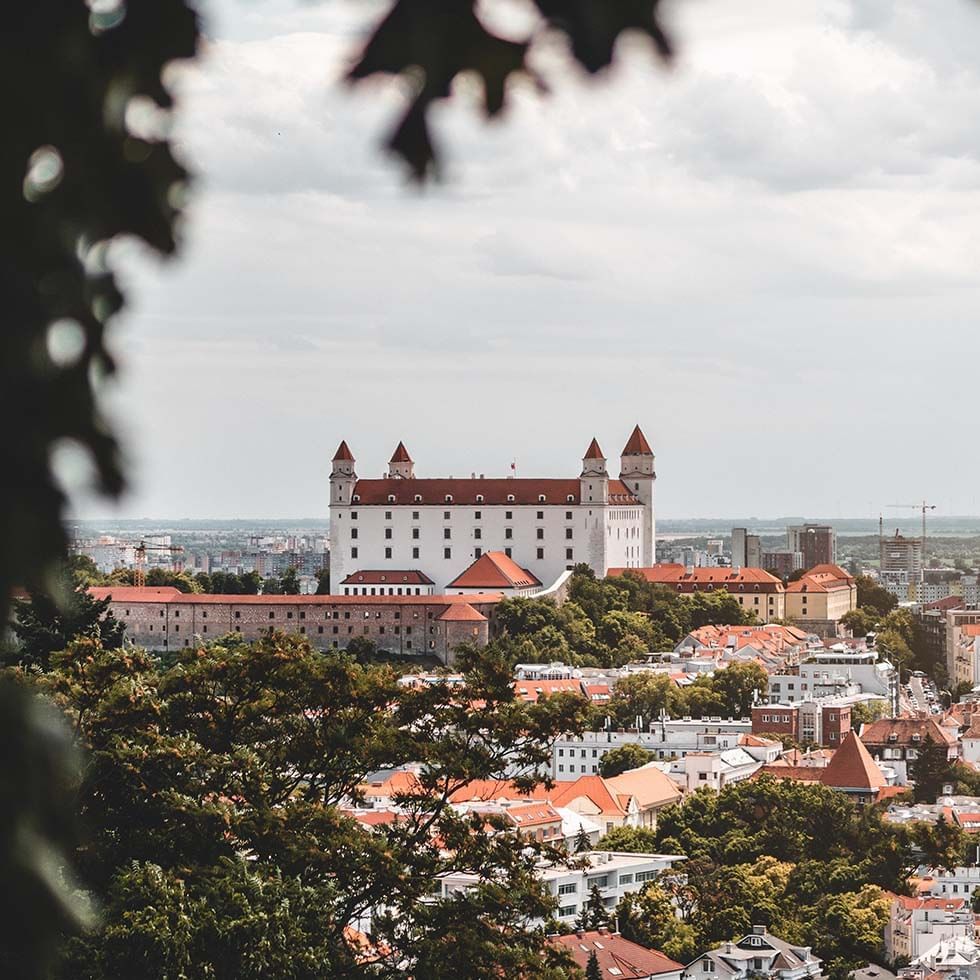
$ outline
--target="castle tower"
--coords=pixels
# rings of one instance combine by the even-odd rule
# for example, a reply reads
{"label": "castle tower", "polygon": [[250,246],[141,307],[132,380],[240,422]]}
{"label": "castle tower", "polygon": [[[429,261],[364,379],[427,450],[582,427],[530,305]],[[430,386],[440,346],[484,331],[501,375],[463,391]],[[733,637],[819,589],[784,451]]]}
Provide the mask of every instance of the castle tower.
{"label": "castle tower", "polygon": [[656,560],[654,496],[654,485],[656,478],[654,453],[640,427],[636,425],[621,454],[621,468],[620,479],[627,487],[643,503],[644,515],[642,558],[643,567],[653,565]]}
{"label": "castle tower", "polygon": [[592,503],[602,505],[608,503],[609,477],[607,467],[607,461],[596,439],[593,438],[583,458],[582,471],[580,475],[580,501],[583,506]]}
{"label": "castle tower", "polygon": [[330,479],[331,491],[331,507],[338,505],[345,506],[350,504],[353,488],[357,480],[355,469],[355,460],[346,442],[342,440],[332,460],[332,471]]}
{"label": "castle tower", "polygon": [[389,462],[389,471],[387,475],[389,479],[414,479],[414,463],[405,447],[403,442],[400,441],[393,454]]}

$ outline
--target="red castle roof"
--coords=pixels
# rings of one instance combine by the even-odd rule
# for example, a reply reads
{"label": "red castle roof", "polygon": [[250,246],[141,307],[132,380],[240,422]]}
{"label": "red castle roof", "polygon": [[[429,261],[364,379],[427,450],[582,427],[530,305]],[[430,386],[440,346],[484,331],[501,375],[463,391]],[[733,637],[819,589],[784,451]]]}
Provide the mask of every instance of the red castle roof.
{"label": "red castle roof", "polygon": [[332,461],[354,461],[354,458],[345,440],[340,443]]}
{"label": "red castle roof", "polygon": [[503,552],[496,551],[483,554],[449,584],[447,588],[485,589],[491,591],[540,586],[541,582],[530,572],[522,568]]}
{"label": "red castle roof", "polygon": [[402,441],[399,441],[398,445],[395,450],[391,458],[390,462],[412,462],[412,460]]}
{"label": "red castle roof", "polygon": [[593,438],[583,458],[588,459],[606,459],[598,443],[596,438]]}
{"label": "red castle roof", "polygon": [[622,456],[633,455],[653,455],[653,451],[638,424],[636,425],[627,443],[622,452]]}

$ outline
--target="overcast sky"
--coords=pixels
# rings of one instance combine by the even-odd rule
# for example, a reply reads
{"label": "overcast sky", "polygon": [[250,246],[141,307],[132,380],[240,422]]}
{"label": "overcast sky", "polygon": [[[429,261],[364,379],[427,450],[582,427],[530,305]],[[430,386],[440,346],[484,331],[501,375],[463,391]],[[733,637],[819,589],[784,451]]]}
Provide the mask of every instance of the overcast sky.
{"label": "overcast sky", "polygon": [[[515,458],[519,475],[576,476],[588,441],[596,434],[614,469],[631,427],[639,421],[658,454],[658,512],[663,517],[738,515],[871,516],[884,504],[930,497],[942,514],[980,513],[980,455],[977,451],[980,208],[980,7],[962,0],[693,0],[667,8],[682,49],[676,68],[664,72],[645,45],[625,43],[621,65],[597,82],[586,82],[553,51],[541,58],[556,91],[546,99],[520,86],[502,123],[482,125],[466,85],[435,120],[449,166],[446,182],[417,193],[377,147],[401,99],[396,83],[369,84],[352,94],[336,80],[382,6],[369,3],[214,0],[206,7],[209,41],[199,67],[179,73],[179,151],[200,176],[188,213],[181,258],[165,267],[127,251],[123,265],[131,305],[112,331],[123,374],[111,398],[135,475],[132,490],[119,510],[86,503],[80,516],[177,517],[326,517],[330,459],[341,438],[349,440],[361,476],[379,476],[399,438],[405,440],[419,476],[505,474]],[[502,25],[511,30],[523,14],[518,7]]]}

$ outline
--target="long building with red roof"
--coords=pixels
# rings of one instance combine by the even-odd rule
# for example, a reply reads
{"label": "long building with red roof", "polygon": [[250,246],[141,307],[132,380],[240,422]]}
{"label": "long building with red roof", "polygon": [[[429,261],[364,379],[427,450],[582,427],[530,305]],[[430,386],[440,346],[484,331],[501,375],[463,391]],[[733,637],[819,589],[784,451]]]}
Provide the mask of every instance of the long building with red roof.
{"label": "long building with red roof", "polygon": [[488,553],[498,553],[510,560],[526,580],[550,586],[577,564],[586,563],[602,578],[610,567],[643,567],[655,562],[654,482],[656,478],[654,453],[644,433],[636,425],[622,451],[618,478],[611,476],[604,453],[595,437],[588,445],[577,477],[553,478],[516,476],[516,463],[507,477],[416,477],[414,461],[403,442],[399,442],[382,478],[362,478],[357,474],[355,457],[346,441],[341,442],[332,462],[330,516],[331,582],[356,584],[359,576],[399,575],[410,569],[432,580],[436,594],[467,575],[474,579],[486,577],[487,568],[475,566]]}

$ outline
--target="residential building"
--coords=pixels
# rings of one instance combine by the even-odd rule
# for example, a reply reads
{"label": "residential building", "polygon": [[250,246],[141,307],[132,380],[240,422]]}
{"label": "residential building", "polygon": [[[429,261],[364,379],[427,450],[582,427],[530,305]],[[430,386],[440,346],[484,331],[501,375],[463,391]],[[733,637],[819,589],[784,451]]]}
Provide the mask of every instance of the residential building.
{"label": "residential building", "polygon": [[795,572],[805,568],[804,560],[802,552],[786,549],[764,550],[761,559],[761,567],[784,580]]}
{"label": "residential building", "polygon": [[762,568],[762,555],[761,540],[759,535],[749,533],[745,527],[733,528],[731,533],[732,549],[732,569],[753,568]]}
{"label": "residential building", "polygon": [[643,729],[584,732],[579,735],[563,734],[556,739],[552,751],[552,774],[554,779],[569,779],[581,774],[598,774],[599,765],[606,752],[626,744],[638,744],[652,752],[661,760],[682,756],[694,751],[721,751],[738,747],[741,737],[751,734],[751,719],[702,719],[685,718],[681,719],[661,718],[652,721]]}
{"label": "residential building", "polygon": [[787,527],[787,549],[792,552],[799,552],[802,556],[802,567],[809,569],[819,565],[837,563],[837,538],[835,529],[830,525],[810,523],[805,524]]}
{"label": "residential building", "polygon": [[702,954],[685,967],[681,980],[752,980],[760,976],[778,980],[799,980],[822,977],[821,960],[813,955],[811,948],[788,943],[770,934],[764,925],[753,926],[752,932],[736,942],[727,942]]}
{"label": "residential building", "polygon": [[[719,792],[729,785],[749,779],[765,765],[774,763],[782,749],[782,743],[744,736],[737,748],[708,752],[690,752],[678,759],[652,764],[665,767],[671,778],[681,789],[685,795],[706,787]],[[756,739],[754,743],[745,742],[750,738]]]}
{"label": "residential building", "polygon": [[594,956],[603,978],[615,978],[619,980],[680,980],[684,967],[661,953],[625,939],[620,935],[604,927],[594,931],[579,931],[565,935],[549,937],[548,942],[569,953],[581,971],[585,972],[590,960]]}
{"label": "residential building", "polygon": [[650,583],[667,587],[683,594],[695,594],[699,592],[726,591],[735,597],[744,611],[755,613],[761,623],[786,617],[785,590],[782,581],[759,567],[744,567],[739,570],[710,567],[689,569],[680,564],[659,564],[654,566],[636,568],[610,567],[607,575],[614,576],[629,572],[639,575]]}
{"label": "residential building", "polygon": [[588,446],[578,478],[561,479],[529,478],[416,478],[415,464],[401,442],[394,452],[385,478],[361,480],[356,473],[356,462],[346,442],[340,444],[332,462],[330,507],[331,581],[340,582],[359,569],[418,569],[434,581],[439,594],[487,551],[502,552],[536,580],[549,584],[577,563],[587,563],[600,578],[610,566],[639,567],[655,562],[654,484],[656,479],[654,453],[638,425],[622,450],[619,479],[609,476],[606,459],[595,438]]}
{"label": "residential building", "polygon": [[660,769],[655,765],[648,765],[605,778],[605,784],[620,798],[629,796],[635,799],[639,815],[639,827],[655,830],[657,825],[658,813],[665,808],[680,801],[681,793],[673,781]]}
{"label": "residential building", "polygon": [[783,704],[777,703],[755,705],[752,709],[753,734],[767,734],[790,737],[804,744],[837,748],[851,729],[851,705],[840,699],[828,699],[814,700],[805,699],[792,703]]}
{"label": "residential building", "polygon": [[980,949],[972,937],[958,936],[953,938],[941,940],[912,962],[909,967],[898,971],[901,980],[971,980],[980,980]]}
{"label": "residential building", "polygon": [[959,755],[957,740],[932,718],[898,718],[884,718],[863,726],[860,733],[861,740],[876,761],[895,771],[897,785],[904,786],[909,784],[909,764],[915,761],[924,742],[928,739],[946,748],[947,758],[954,759]]}
{"label": "residential building", "polygon": [[[950,643],[952,647],[954,669],[952,675],[954,684],[966,683],[972,687],[980,685],[980,615],[974,611],[972,615],[956,617],[954,613],[950,613],[947,620],[947,630]],[[975,618],[978,622],[966,622]]]}
{"label": "residential building", "polygon": [[[648,881],[655,880],[659,875],[686,859],[681,855],[674,855],[593,851],[574,855],[575,861],[570,865],[543,862],[537,866],[536,875],[558,904],[556,915],[560,922],[572,923],[589,900],[593,886],[598,888],[605,908],[612,910],[623,896],[640,891]],[[440,876],[440,895],[447,897],[475,886],[480,878],[472,873],[460,872]]]}
{"label": "residential building", "polygon": [[975,929],[974,915],[968,903],[962,898],[897,896],[892,902],[889,922],[885,930],[885,948],[888,959],[893,962],[901,957],[911,961],[921,957],[942,941],[957,938],[973,938]]}
{"label": "residential building", "polygon": [[354,638],[368,640],[381,650],[408,655],[431,655],[450,665],[457,647],[466,642],[483,646],[489,641],[493,611],[502,596],[491,594],[465,596],[445,595],[219,595],[184,593],[171,587],[145,588],[114,586],[88,589],[95,599],[109,598],[111,612],[125,625],[127,639],[150,650],[173,651],[234,633],[254,641],[272,629],[303,636],[317,649],[345,649]]}
{"label": "residential building", "polygon": [[930,892],[933,896],[945,898],[961,898],[969,902],[975,890],[980,888],[980,865],[956,867],[951,870],[943,869],[932,869]]}
{"label": "residential building", "polygon": [[876,651],[834,648],[811,654],[791,672],[769,675],[769,700],[778,703],[790,703],[827,697],[839,697],[861,693],[872,694],[886,701],[891,712],[897,716],[898,710],[899,682],[898,673],[890,662],[880,659]]}
{"label": "residential building", "polygon": [[804,576],[786,585],[785,604],[786,617],[802,628],[825,635],[833,636],[837,633],[838,623],[842,616],[857,607],[857,588],[855,578],[835,564],[822,564],[812,567]]}
{"label": "residential building", "polygon": [[752,659],[762,664],[768,672],[775,672],[798,665],[811,651],[823,648],[818,638],[794,626],[768,624],[761,626],[709,625],[693,630],[678,643],[674,652],[681,655],[693,653],[700,658],[711,658],[715,670],[739,659]]}

